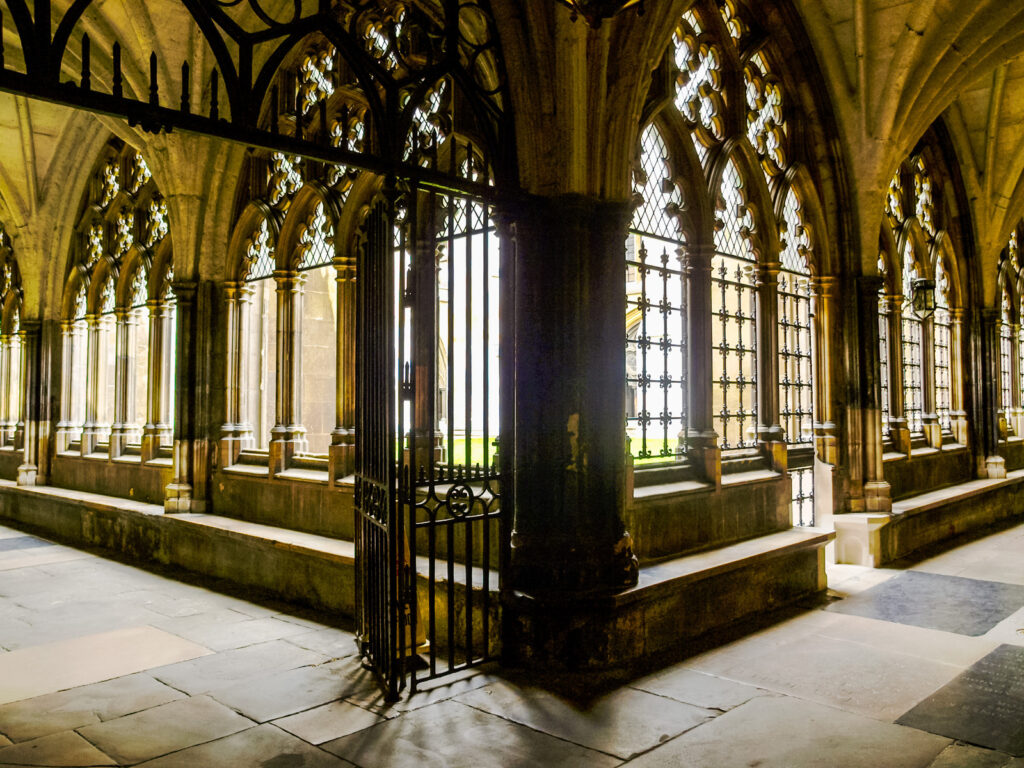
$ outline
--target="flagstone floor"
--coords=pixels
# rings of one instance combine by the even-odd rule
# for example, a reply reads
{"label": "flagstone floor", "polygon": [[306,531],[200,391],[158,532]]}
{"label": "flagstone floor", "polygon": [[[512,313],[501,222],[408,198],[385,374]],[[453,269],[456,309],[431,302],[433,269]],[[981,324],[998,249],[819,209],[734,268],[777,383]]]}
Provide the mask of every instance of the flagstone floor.
{"label": "flagstone floor", "polygon": [[551,693],[493,666],[388,706],[359,662],[351,633],[316,621],[318,616],[246,600],[0,527],[0,766],[125,766],[213,768],[332,766],[508,768],[514,766],[753,768],[1024,768],[1024,531],[1024,524],[968,543],[930,559],[886,570],[834,565],[829,572],[832,600],[761,631],[584,701]]}

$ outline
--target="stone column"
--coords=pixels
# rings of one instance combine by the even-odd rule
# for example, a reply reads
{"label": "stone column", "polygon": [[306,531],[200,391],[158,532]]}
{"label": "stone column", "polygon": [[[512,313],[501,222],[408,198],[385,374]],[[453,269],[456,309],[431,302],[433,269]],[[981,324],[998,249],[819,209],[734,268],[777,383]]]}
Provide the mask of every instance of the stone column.
{"label": "stone column", "polygon": [[226,353],[225,364],[225,411],[220,440],[220,466],[225,467],[234,464],[242,450],[253,447],[254,441],[252,427],[247,420],[247,399],[245,391],[245,359],[254,290],[251,284],[240,281],[224,283],[224,292]]}
{"label": "stone column", "polygon": [[758,440],[761,451],[767,458],[772,469],[779,472],[785,472],[787,468],[787,448],[782,427],[779,423],[779,390],[778,325],[778,276],[781,266],[776,262],[765,262],[757,266],[757,296],[758,306],[756,317],[758,352],[757,356]]}
{"label": "stone column", "polygon": [[301,394],[301,307],[304,279],[304,274],[279,269],[273,274],[277,287],[277,377],[276,422],[272,429],[269,450],[269,463],[271,476],[286,469],[292,456],[306,451],[305,429],[300,422]]}
{"label": "stone column", "polygon": [[114,394],[114,418],[109,439],[109,455],[113,458],[122,455],[127,441],[129,426],[128,421],[129,403],[134,391],[132,384],[133,372],[130,367],[128,310],[119,306],[114,312],[115,322],[115,371]]}
{"label": "stone column", "polygon": [[923,431],[929,446],[940,449],[942,443],[941,429],[936,412],[935,393],[934,315],[929,315],[922,323],[921,331],[922,373],[922,417]]}
{"label": "stone column", "polygon": [[981,350],[980,392],[981,396],[981,416],[978,430],[981,444],[977,453],[979,477],[1000,478],[1006,476],[1005,461],[999,453],[999,413],[1001,409],[1000,374],[1000,335],[1001,313],[999,308],[983,308],[980,312]]}
{"label": "stone column", "polygon": [[721,479],[721,451],[714,427],[711,384],[712,358],[711,271],[713,244],[688,248],[683,268],[687,276],[687,325],[689,333],[688,351],[690,376],[688,397],[689,421],[687,440],[688,457],[701,479],[720,487]]}
{"label": "stone column", "polygon": [[964,365],[963,346],[964,340],[963,325],[963,310],[960,308],[950,309],[950,349],[949,353],[950,367],[950,392],[951,408],[950,412],[951,428],[955,442],[962,445],[968,445],[969,431],[964,399]]}
{"label": "stone column", "polygon": [[[870,512],[891,512],[890,484],[884,479],[880,365],[879,360],[880,339],[879,334],[879,290],[884,282],[880,276],[863,276],[857,279],[859,306],[858,318],[860,322],[859,335],[860,345],[858,362],[861,374],[861,427],[863,438],[861,471],[863,480],[863,510]],[[893,390],[893,377],[890,375],[890,415],[895,400],[894,391],[902,395],[902,388]],[[899,366],[891,359],[894,355],[890,352],[890,369]],[[890,314],[889,334],[893,332],[892,312]],[[902,414],[902,397],[899,397],[900,409]],[[890,347],[898,347],[902,345],[890,343]]]}
{"label": "stone column", "polygon": [[13,443],[13,436],[16,420],[11,412],[10,390],[11,386],[12,340],[11,334],[3,334],[0,338],[0,445],[9,445]]}
{"label": "stone column", "polygon": [[[814,428],[816,455],[821,462],[834,466],[838,463],[838,442],[834,420],[832,375],[833,369],[833,354],[832,335],[839,324],[835,306],[836,277],[827,276],[811,278],[812,293],[811,297],[813,318],[811,340],[814,357],[814,407],[815,411]],[[876,321],[876,341],[874,349],[878,350]]]}
{"label": "stone column", "polygon": [[42,411],[41,384],[42,374],[40,348],[42,324],[38,321],[21,321],[21,332],[23,340],[22,369],[22,411],[24,415],[24,431],[23,462],[18,468],[17,484],[29,486],[35,485],[39,476],[38,460],[40,445],[41,422],[45,421]]}
{"label": "stone column", "polygon": [[356,269],[357,259],[354,253],[342,256],[335,256],[333,264],[337,272],[336,385],[336,426],[332,433],[332,443],[329,448],[329,477],[332,485],[338,480],[353,473],[355,448],[355,395],[357,274]]}
{"label": "stone column", "polygon": [[535,597],[614,591],[636,584],[639,569],[622,518],[625,499],[625,344],[624,244],[631,206],[574,195],[516,203],[502,210],[512,252],[502,263],[515,271],[506,275],[514,307],[503,307],[503,336],[511,334],[513,354],[502,358],[502,366],[512,366],[511,391],[504,394],[503,408],[515,412],[515,431],[511,439],[513,526],[509,586]]}
{"label": "stone column", "polygon": [[904,409],[903,373],[902,314],[903,296],[898,294],[885,297],[889,305],[888,323],[889,347],[889,430],[892,441],[898,452],[910,455],[911,445],[910,432]]}
{"label": "stone column", "polygon": [[167,513],[205,511],[205,496],[197,486],[195,468],[197,461],[195,441],[198,427],[197,400],[203,397],[197,381],[199,330],[197,304],[198,282],[181,280],[172,283],[176,304],[175,397],[174,404],[173,475],[172,482],[165,487],[164,509]]}
{"label": "stone column", "polygon": [[[92,453],[96,445],[105,434],[98,420],[98,413],[101,390],[106,377],[105,372],[101,370],[102,350],[102,315],[91,314],[86,316],[87,330],[87,360],[86,364],[87,378],[85,417],[81,438],[81,452],[83,456]],[[75,386],[74,382],[69,382],[69,386]]]}
{"label": "stone column", "polygon": [[170,393],[175,384],[171,379],[172,363],[176,351],[171,348],[173,314],[172,304],[165,299],[149,299],[146,304],[148,312],[149,356],[148,368],[150,375],[147,384],[147,399],[146,422],[143,429],[141,452],[143,461],[149,461],[158,456],[161,447],[172,434],[172,416],[169,412]]}

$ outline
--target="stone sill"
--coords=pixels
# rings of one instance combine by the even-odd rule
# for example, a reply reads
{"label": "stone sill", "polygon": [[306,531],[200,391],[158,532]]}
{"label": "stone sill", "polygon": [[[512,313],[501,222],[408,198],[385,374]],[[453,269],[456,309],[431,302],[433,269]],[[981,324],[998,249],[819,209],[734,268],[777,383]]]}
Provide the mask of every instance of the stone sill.
{"label": "stone sill", "polygon": [[14,481],[0,480],[0,487],[24,494],[51,497],[74,502],[86,508],[102,511],[125,511],[143,515],[160,516],[164,515],[164,506],[142,502],[126,498],[114,497],[88,492],[51,486],[18,486]]}
{"label": "stone sill", "polygon": [[778,480],[783,475],[772,470],[762,469],[722,475],[722,486],[728,486],[744,484],[750,484]]}
{"label": "stone sill", "polygon": [[[733,544],[640,567],[638,585],[617,593],[582,597],[577,594],[567,595],[564,599],[567,605],[585,602],[592,607],[611,609],[663,599],[666,594],[683,590],[692,585],[717,576],[749,567],[757,563],[802,551],[822,548],[835,538],[835,532],[811,528],[793,529],[757,537]],[[559,601],[559,595],[544,595],[544,601],[553,604]],[[515,596],[531,601],[532,596],[517,592]]]}
{"label": "stone sill", "polygon": [[1000,487],[1024,483],[1024,469],[1008,471],[1005,478],[987,479],[978,479],[909,497],[892,503],[892,517],[906,517],[926,512],[956,501],[961,501],[983,494]]}
{"label": "stone sill", "polygon": [[254,477],[269,478],[269,469],[267,465],[243,464],[236,463],[221,469],[221,472],[231,475]]}
{"label": "stone sill", "polygon": [[297,481],[324,485],[328,485],[329,479],[329,475],[327,470],[318,470],[292,467],[275,474],[275,479],[293,480]]}
{"label": "stone sill", "polygon": [[240,541],[249,541],[258,540],[276,547],[301,554],[315,556],[347,564],[353,564],[355,560],[354,542],[244,521],[239,519],[215,515],[194,513],[167,514],[167,518],[193,525],[216,529],[221,534]]}

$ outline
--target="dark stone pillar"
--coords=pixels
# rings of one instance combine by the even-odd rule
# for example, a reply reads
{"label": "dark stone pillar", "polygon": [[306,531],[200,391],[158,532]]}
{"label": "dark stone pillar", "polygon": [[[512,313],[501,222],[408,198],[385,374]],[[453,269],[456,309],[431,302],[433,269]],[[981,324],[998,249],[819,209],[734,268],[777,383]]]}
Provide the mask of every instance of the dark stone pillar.
{"label": "dark stone pillar", "polygon": [[503,408],[513,409],[515,425],[511,441],[513,516],[510,581],[513,588],[534,596],[599,594],[635,585],[639,571],[622,518],[625,498],[625,336],[624,245],[631,206],[574,196],[521,202],[502,211],[512,255],[502,263],[513,267],[511,322],[506,319],[501,333],[512,334],[512,358],[501,362],[512,366],[511,393],[503,393]]}
{"label": "dark stone pillar", "polygon": [[[879,360],[879,290],[882,286],[882,278],[878,276],[863,276],[857,279],[859,311],[859,366],[861,374],[860,400],[862,445],[861,466],[863,510],[870,512],[889,512],[891,508],[890,485],[884,478],[883,463],[883,438],[881,418],[881,376]],[[902,389],[894,390],[890,388],[890,410],[897,397],[902,405]],[[894,325],[890,323],[890,334]]]}
{"label": "dark stone pillar", "polygon": [[1001,409],[1000,374],[1000,335],[1001,313],[998,308],[985,308],[980,311],[981,361],[980,381],[981,415],[979,429],[980,443],[978,455],[978,476],[996,478],[1005,477],[1005,460],[999,453],[999,413]]}
{"label": "dark stone pillar", "polygon": [[175,281],[172,285],[176,301],[176,341],[173,461],[173,480],[165,489],[165,511],[170,512],[203,512],[206,508],[209,475],[208,434],[210,396],[210,333],[212,326],[212,284],[208,282]]}

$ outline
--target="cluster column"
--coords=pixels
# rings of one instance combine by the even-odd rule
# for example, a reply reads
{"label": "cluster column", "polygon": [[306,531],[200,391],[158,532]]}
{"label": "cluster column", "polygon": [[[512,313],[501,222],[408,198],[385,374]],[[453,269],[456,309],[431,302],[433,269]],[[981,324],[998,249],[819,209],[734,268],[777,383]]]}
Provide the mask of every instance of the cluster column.
{"label": "cluster column", "polygon": [[304,276],[293,271],[278,270],[273,274],[277,285],[277,378],[276,423],[272,429],[269,456],[270,471],[272,475],[285,470],[292,456],[306,451],[305,428],[300,424],[301,374],[301,299],[303,290]]}
{"label": "cluster column", "polygon": [[22,410],[24,423],[23,462],[18,468],[17,485],[34,486],[40,478],[39,464],[40,448],[40,435],[48,432],[48,423],[42,423],[44,416],[42,405],[42,356],[40,352],[42,324],[38,321],[22,321],[21,330],[23,341],[22,387],[23,397]]}
{"label": "cluster column", "polygon": [[999,308],[985,308],[980,311],[981,363],[981,416],[978,430],[981,444],[978,456],[978,477],[999,478],[1006,476],[1005,460],[999,453],[1001,394],[1000,388],[1001,376],[1000,354],[1001,340],[1000,336],[1001,312]]}
{"label": "cluster column", "polygon": [[[719,487],[721,482],[721,450],[713,421],[713,405],[711,373],[713,369],[711,315],[711,293],[707,287],[711,285],[711,265],[714,252],[713,243],[687,248],[684,267],[687,277],[687,328],[689,332],[688,352],[690,372],[688,398],[689,431],[686,442],[689,461],[702,479]],[[705,375],[695,375],[691,372],[705,372]]]}
{"label": "cluster column", "polygon": [[356,340],[356,278],[357,256],[353,253],[334,257],[333,264],[337,272],[337,324],[336,341],[337,345],[336,364],[336,426],[332,433],[332,441],[329,451],[329,477],[332,484],[355,471],[355,388]]}
{"label": "cluster column", "polygon": [[242,450],[253,447],[254,442],[252,426],[248,421],[247,398],[245,389],[246,381],[244,370],[248,350],[249,326],[254,289],[249,283],[239,281],[224,283],[224,304],[226,317],[225,404],[225,413],[220,435],[220,465],[224,468],[235,463]]}

